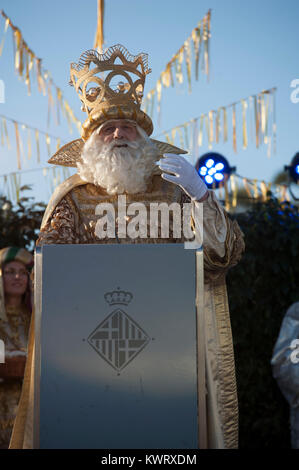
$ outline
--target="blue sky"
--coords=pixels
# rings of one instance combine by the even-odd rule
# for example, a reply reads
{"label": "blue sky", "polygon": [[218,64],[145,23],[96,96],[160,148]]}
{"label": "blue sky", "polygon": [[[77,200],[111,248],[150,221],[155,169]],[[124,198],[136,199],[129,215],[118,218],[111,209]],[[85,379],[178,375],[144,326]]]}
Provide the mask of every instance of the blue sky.
{"label": "blue sky", "polygon": [[[228,144],[213,145],[213,150],[223,153],[242,176],[269,181],[288,163],[299,149],[298,143],[299,105],[291,102],[291,81],[299,77],[298,54],[298,32],[299,2],[295,0],[253,0],[246,2],[239,0],[187,0],[183,2],[176,0],[105,0],[104,30],[106,47],[120,42],[133,54],[147,52],[152,73],[148,75],[145,92],[149,91],[155,84],[166,64],[183,43],[192,30],[208,11],[212,10],[210,53],[211,74],[209,83],[203,74],[198,81],[192,80],[192,93],[188,94],[187,83],[180,89],[163,89],[162,100],[161,127],[154,118],[154,136],[169,128],[183,123],[201,114],[247,97],[269,88],[276,87],[277,152],[268,159],[266,146],[256,149],[252,141],[244,151],[238,138],[238,153],[234,154],[231,137]],[[84,4],[76,0],[53,0],[49,3],[36,0],[2,0],[1,7],[21,30],[24,38],[35,54],[43,59],[43,66],[50,71],[54,81],[61,89],[78,117],[83,121],[86,116],[80,110],[80,102],[73,88],[68,85],[70,63],[77,60],[83,51],[93,47],[97,13],[96,0],[90,0]],[[0,113],[38,128],[47,131],[47,98],[38,93],[35,85],[31,97],[27,96],[25,84],[18,79],[13,70],[13,51],[10,29],[5,40],[3,55],[0,59],[0,78],[5,84],[5,103],[0,103]],[[48,199],[50,188],[45,189],[40,172],[23,174],[22,183],[34,182],[34,194],[37,199]],[[11,152],[0,146],[0,175],[17,170],[14,148]],[[68,141],[77,138],[77,133],[70,135],[66,124],[57,126],[52,122],[47,132]],[[24,169],[38,168],[34,151],[32,158]],[[46,148],[42,148],[41,165],[45,166],[48,158]],[[198,156],[208,151],[205,140]],[[4,21],[0,20],[0,42],[3,34]],[[9,132],[13,141],[13,127]]]}

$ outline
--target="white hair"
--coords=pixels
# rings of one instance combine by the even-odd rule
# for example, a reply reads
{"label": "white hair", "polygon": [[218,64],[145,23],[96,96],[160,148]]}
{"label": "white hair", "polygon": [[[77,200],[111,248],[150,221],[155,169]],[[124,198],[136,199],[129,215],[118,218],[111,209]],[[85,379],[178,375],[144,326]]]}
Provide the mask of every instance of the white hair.
{"label": "white hair", "polygon": [[[147,135],[144,130],[137,125],[138,138],[134,141],[130,141],[123,139],[104,144],[99,134],[102,126],[94,131],[85,144],[81,156],[81,163],[77,164],[79,175],[83,180],[105,188],[108,194],[121,194],[125,192],[129,194],[133,194],[146,191],[148,181],[156,167],[155,162],[159,157],[159,152],[157,148]],[[115,145],[125,145],[121,147]]]}

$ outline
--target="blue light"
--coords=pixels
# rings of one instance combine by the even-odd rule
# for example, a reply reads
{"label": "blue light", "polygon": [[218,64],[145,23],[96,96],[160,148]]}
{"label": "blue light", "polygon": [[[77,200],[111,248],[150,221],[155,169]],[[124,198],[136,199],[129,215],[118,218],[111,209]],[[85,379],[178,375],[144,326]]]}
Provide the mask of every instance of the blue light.
{"label": "blue light", "polygon": [[218,171],[222,171],[220,170],[224,169],[224,164],[220,162],[215,165],[215,169]]}
{"label": "blue light", "polygon": [[215,163],[213,159],[208,159],[205,164],[206,164],[207,169],[208,168],[211,168],[214,164]]}
{"label": "blue light", "polygon": [[205,180],[208,184],[212,184],[213,183],[213,179],[210,175],[206,175],[208,176],[205,176]]}
{"label": "blue light", "polygon": [[[212,187],[216,189],[226,181],[229,177],[231,173],[236,168],[231,168],[227,160],[222,155],[215,152],[208,152],[200,157],[197,161],[195,166],[199,174],[203,179],[207,186],[210,188]],[[296,163],[299,167],[299,161],[296,161]],[[299,173],[299,168],[298,169],[298,175]]]}
{"label": "blue light", "polygon": [[298,164],[295,168],[296,173],[299,174],[299,166]]}
{"label": "blue light", "polygon": [[224,175],[220,173],[216,173],[214,176],[214,178],[218,181],[222,181],[224,177]]}

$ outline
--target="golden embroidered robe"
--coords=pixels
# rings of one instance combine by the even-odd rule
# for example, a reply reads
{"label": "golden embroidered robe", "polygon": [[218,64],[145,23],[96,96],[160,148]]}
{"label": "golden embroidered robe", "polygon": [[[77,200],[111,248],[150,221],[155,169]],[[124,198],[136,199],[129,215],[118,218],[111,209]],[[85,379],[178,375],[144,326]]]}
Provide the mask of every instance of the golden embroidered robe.
{"label": "golden embroidered robe", "polygon": [[[203,204],[204,262],[204,271],[205,291],[204,296],[205,316],[207,406],[208,448],[236,448],[238,444],[238,407],[234,363],[234,357],[225,278],[227,270],[238,262],[244,249],[243,235],[236,222],[231,221],[215,197],[211,190],[208,198]],[[95,234],[96,217],[94,208],[101,202],[108,202],[117,205],[117,196],[108,195],[105,190],[92,184],[83,182],[78,175],[74,175],[57,188],[50,201],[44,216],[37,244],[80,243],[116,243],[115,239],[98,239]],[[11,448],[30,448],[32,444],[32,421],[27,410],[32,410],[32,380],[32,360],[28,365],[22,395],[22,403],[14,431]],[[127,195],[127,204],[134,202],[141,202],[147,206],[152,202],[181,203],[189,201],[179,187],[162,179],[159,175],[154,175],[146,193]],[[118,239],[120,243],[164,243],[181,242],[185,240],[174,238],[172,232],[169,239],[157,238]],[[32,333],[28,352],[32,358],[34,350],[33,334]]]}

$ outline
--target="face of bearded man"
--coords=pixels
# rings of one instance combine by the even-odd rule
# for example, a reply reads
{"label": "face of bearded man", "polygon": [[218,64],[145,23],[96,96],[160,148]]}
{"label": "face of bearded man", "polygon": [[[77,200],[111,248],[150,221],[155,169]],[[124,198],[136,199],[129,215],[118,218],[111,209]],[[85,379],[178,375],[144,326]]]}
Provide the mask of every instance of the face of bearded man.
{"label": "face of bearded man", "polygon": [[156,147],[141,128],[137,125],[137,139],[133,141],[122,139],[115,139],[108,143],[104,143],[99,133],[101,128],[97,129],[85,143],[81,156],[82,162],[77,164],[80,177],[84,180],[99,186],[105,188],[108,194],[121,194],[125,192],[129,194],[133,194],[146,191],[148,182],[153,173],[156,168],[155,161],[159,160],[159,153]]}

